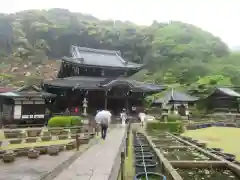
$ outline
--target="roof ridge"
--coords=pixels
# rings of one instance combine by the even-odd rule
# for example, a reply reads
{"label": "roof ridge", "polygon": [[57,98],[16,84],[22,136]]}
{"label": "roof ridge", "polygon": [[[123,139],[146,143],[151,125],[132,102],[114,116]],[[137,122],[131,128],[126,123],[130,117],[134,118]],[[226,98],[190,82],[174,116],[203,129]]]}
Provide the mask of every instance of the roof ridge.
{"label": "roof ridge", "polygon": [[71,47],[74,47],[81,51],[91,52],[100,53],[111,54],[115,55],[119,53],[121,54],[121,52],[120,51],[112,50],[100,49],[96,49],[87,47],[73,46]]}

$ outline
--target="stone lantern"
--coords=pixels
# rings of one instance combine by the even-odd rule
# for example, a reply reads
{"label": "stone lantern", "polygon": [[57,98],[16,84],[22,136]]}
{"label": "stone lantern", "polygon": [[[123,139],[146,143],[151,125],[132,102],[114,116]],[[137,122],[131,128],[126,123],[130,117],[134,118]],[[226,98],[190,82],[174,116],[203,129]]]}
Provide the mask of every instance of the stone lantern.
{"label": "stone lantern", "polygon": [[88,103],[87,98],[84,98],[83,103],[82,101],[83,105],[82,108],[83,106],[83,115],[86,116],[87,116],[87,111]]}

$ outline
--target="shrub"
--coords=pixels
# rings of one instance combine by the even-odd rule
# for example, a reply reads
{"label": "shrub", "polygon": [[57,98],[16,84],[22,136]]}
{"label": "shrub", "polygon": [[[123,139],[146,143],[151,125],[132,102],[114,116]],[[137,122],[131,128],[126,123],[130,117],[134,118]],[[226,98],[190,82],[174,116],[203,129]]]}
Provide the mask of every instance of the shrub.
{"label": "shrub", "polygon": [[182,121],[170,122],[164,122],[154,121],[150,121],[152,122],[147,122],[147,126],[146,127],[148,131],[166,131],[174,133],[182,133],[184,128],[183,129],[183,125]]}
{"label": "shrub", "polygon": [[167,120],[168,118],[168,122],[175,122],[181,120],[181,116],[179,115],[173,114],[169,114]]}
{"label": "shrub", "polygon": [[82,125],[82,118],[77,116],[54,116],[56,117],[52,117],[48,122],[48,126],[51,127],[64,127],[77,126]]}

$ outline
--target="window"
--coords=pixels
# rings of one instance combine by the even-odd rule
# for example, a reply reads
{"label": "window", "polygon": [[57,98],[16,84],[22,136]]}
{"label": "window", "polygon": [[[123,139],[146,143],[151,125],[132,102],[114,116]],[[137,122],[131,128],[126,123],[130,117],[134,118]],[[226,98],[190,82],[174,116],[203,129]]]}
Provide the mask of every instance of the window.
{"label": "window", "polygon": [[43,104],[23,104],[22,107],[22,115],[26,115],[41,114],[45,114],[45,105]]}

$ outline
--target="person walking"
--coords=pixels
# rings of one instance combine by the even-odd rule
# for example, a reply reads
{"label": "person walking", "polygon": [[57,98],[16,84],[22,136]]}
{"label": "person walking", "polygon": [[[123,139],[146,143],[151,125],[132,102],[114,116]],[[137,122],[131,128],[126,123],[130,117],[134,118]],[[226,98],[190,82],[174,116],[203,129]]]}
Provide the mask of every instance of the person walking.
{"label": "person walking", "polygon": [[122,122],[122,126],[125,126],[126,125],[127,117],[128,119],[125,107],[120,114],[120,117]]}
{"label": "person walking", "polygon": [[146,117],[146,115],[144,111],[142,112],[140,112],[139,115],[138,114],[141,124],[142,128],[144,126],[144,122]]}
{"label": "person walking", "polygon": [[105,140],[107,133],[108,127],[111,121],[111,116],[112,116],[110,112],[111,111],[105,110],[100,110],[102,111],[98,111],[95,117],[95,119],[96,123],[100,125],[101,129],[101,136],[103,140]]}

